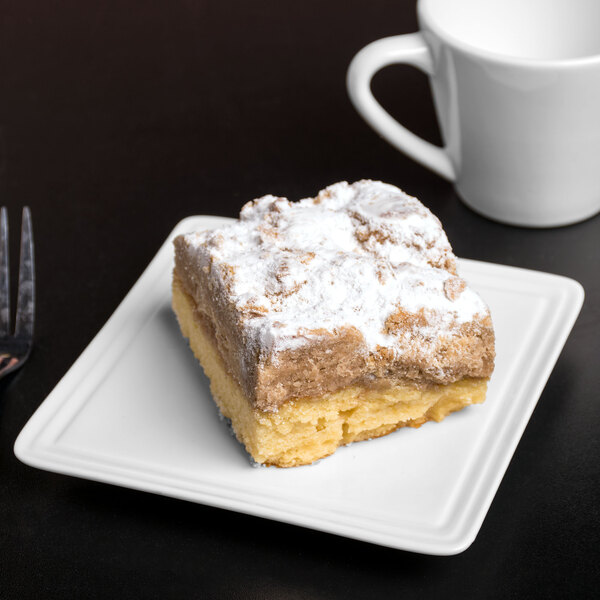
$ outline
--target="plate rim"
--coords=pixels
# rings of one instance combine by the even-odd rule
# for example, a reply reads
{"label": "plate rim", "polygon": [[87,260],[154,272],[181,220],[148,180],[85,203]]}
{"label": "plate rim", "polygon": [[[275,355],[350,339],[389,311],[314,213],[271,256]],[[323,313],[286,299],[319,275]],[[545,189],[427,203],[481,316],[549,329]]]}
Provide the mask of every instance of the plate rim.
{"label": "plate rim", "polygon": [[[333,527],[325,509],[299,511],[284,507],[290,501],[256,504],[256,496],[252,507],[228,496],[206,491],[210,486],[203,482],[201,491],[182,491],[156,481],[144,482],[144,477],[121,476],[113,471],[103,475],[98,466],[88,459],[88,468],[79,467],[43,448],[36,447],[36,443],[62,406],[69,403],[72,396],[69,386],[86,360],[113,330],[145,286],[151,285],[145,281],[152,276],[154,284],[164,276],[164,262],[173,260],[166,250],[175,236],[188,230],[221,225],[236,221],[231,218],[207,215],[185,217],[176,225],[150,262],[106,322],[30,417],[15,440],[14,453],[21,462],[39,469],[182,499],[251,515],[301,526],[393,548],[434,555],[451,555],[460,553],[470,546],[476,537],[520,440],[581,309],[585,295],[583,287],[574,279],[560,275],[511,266],[459,258],[459,267],[488,274],[490,270],[500,270],[514,277],[524,277],[545,280],[555,292],[561,292],[561,308],[548,330],[557,340],[551,347],[540,346],[551,352],[545,358],[538,354],[543,367],[541,374],[534,369],[528,369],[529,380],[520,394],[530,393],[527,398],[503,421],[501,432],[495,439],[498,449],[488,458],[486,467],[480,471],[474,492],[468,496],[468,508],[460,511],[461,520],[441,536],[440,529],[433,528],[429,534],[409,538],[365,528],[342,520]],[[517,427],[508,427],[509,422],[515,421]]]}

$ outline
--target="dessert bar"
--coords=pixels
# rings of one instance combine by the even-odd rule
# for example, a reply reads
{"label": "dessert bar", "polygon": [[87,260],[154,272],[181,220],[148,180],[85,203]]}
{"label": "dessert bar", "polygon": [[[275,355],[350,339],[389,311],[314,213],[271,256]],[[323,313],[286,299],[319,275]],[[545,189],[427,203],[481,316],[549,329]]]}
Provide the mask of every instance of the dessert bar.
{"label": "dessert bar", "polygon": [[245,204],[236,223],[214,230],[194,232],[176,238],[173,283],[173,306],[183,333],[210,380],[212,395],[222,414],[230,420],[234,431],[256,463],[286,467],[308,464],[334,452],[341,445],[384,435],[404,426],[417,427],[430,420],[439,421],[453,411],[483,401],[494,364],[494,334],[489,311],[483,300],[457,274],[455,256],[439,221],[422,203],[392,185],[365,180],[350,184],[343,182],[327,187],[316,196],[295,202],[269,195]]}

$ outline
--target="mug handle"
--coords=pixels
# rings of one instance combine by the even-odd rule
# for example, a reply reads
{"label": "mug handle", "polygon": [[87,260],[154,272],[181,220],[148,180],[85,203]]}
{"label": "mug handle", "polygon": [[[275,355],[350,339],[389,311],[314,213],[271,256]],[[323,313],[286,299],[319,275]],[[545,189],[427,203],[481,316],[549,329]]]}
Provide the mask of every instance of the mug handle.
{"label": "mug handle", "polygon": [[358,52],[351,62],[347,74],[347,87],[350,98],[356,109],[372,128],[391,144],[439,175],[451,181],[456,180],[455,172],[446,150],[427,141],[416,135],[400,124],[377,102],[370,89],[370,82],[375,73],[389,64],[402,63],[413,65],[429,75],[433,75],[433,60],[429,49],[420,33],[414,33],[384,38],[371,43]]}

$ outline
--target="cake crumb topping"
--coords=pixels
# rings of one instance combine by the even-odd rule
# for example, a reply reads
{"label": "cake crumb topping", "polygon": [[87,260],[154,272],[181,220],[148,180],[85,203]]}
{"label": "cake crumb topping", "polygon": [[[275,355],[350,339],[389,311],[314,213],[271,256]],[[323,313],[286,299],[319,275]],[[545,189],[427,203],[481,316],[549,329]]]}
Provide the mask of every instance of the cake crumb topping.
{"label": "cake crumb topping", "polygon": [[353,328],[363,336],[365,355],[398,355],[434,352],[434,346],[423,341],[459,335],[462,326],[474,319],[484,320],[490,316],[484,301],[456,274],[456,259],[439,220],[422,204],[396,187],[377,181],[364,180],[351,184],[341,182],[328,187],[315,197],[292,202],[285,198],[268,195],[249,202],[242,208],[238,222],[215,230],[187,234],[183,239],[188,253],[193,255],[199,269],[210,267],[209,278],[214,285],[213,293],[224,297],[238,309],[247,343],[262,354],[276,358],[276,353],[298,348],[320,336],[334,335],[343,329]]}

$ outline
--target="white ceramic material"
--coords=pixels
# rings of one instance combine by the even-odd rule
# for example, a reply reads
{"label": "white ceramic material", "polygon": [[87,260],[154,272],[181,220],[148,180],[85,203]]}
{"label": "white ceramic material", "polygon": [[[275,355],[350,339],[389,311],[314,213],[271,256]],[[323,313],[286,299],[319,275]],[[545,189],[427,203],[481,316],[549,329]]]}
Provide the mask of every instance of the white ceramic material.
{"label": "white ceramic material", "polygon": [[311,466],[286,469],[252,467],[245,452],[220,421],[204,375],[180,333],[169,304],[173,235],[225,223],[227,218],[193,217],[181,222],[108,322],[32,417],[15,442],[15,454],[26,464],[52,471],[156,493],[295,524],[387,546],[432,554],[455,554],[465,549],[474,540],[524,429],[584,300],[581,286],[569,278],[461,259],[459,270],[490,304],[497,335],[497,362],[486,402],[450,416],[442,423],[398,431],[386,437],[341,448],[335,454]]}
{"label": "white ceramic material", "polygon": [[[453,183],[467,205],[491,219],[516,225],[542,227],[565,225],[590,217],[600,211],[600,1],[593,0],[419,0],[418,11],[421,32],[385,38],[368,45],[355,56],[348,70],[347,83],[350,98],[365,120],[390,143]],[[394,62],[415,65],[429,75],[445,148],[440,148],[421,139],[394,120],[371,95],[370,80],[379,69]]]}

